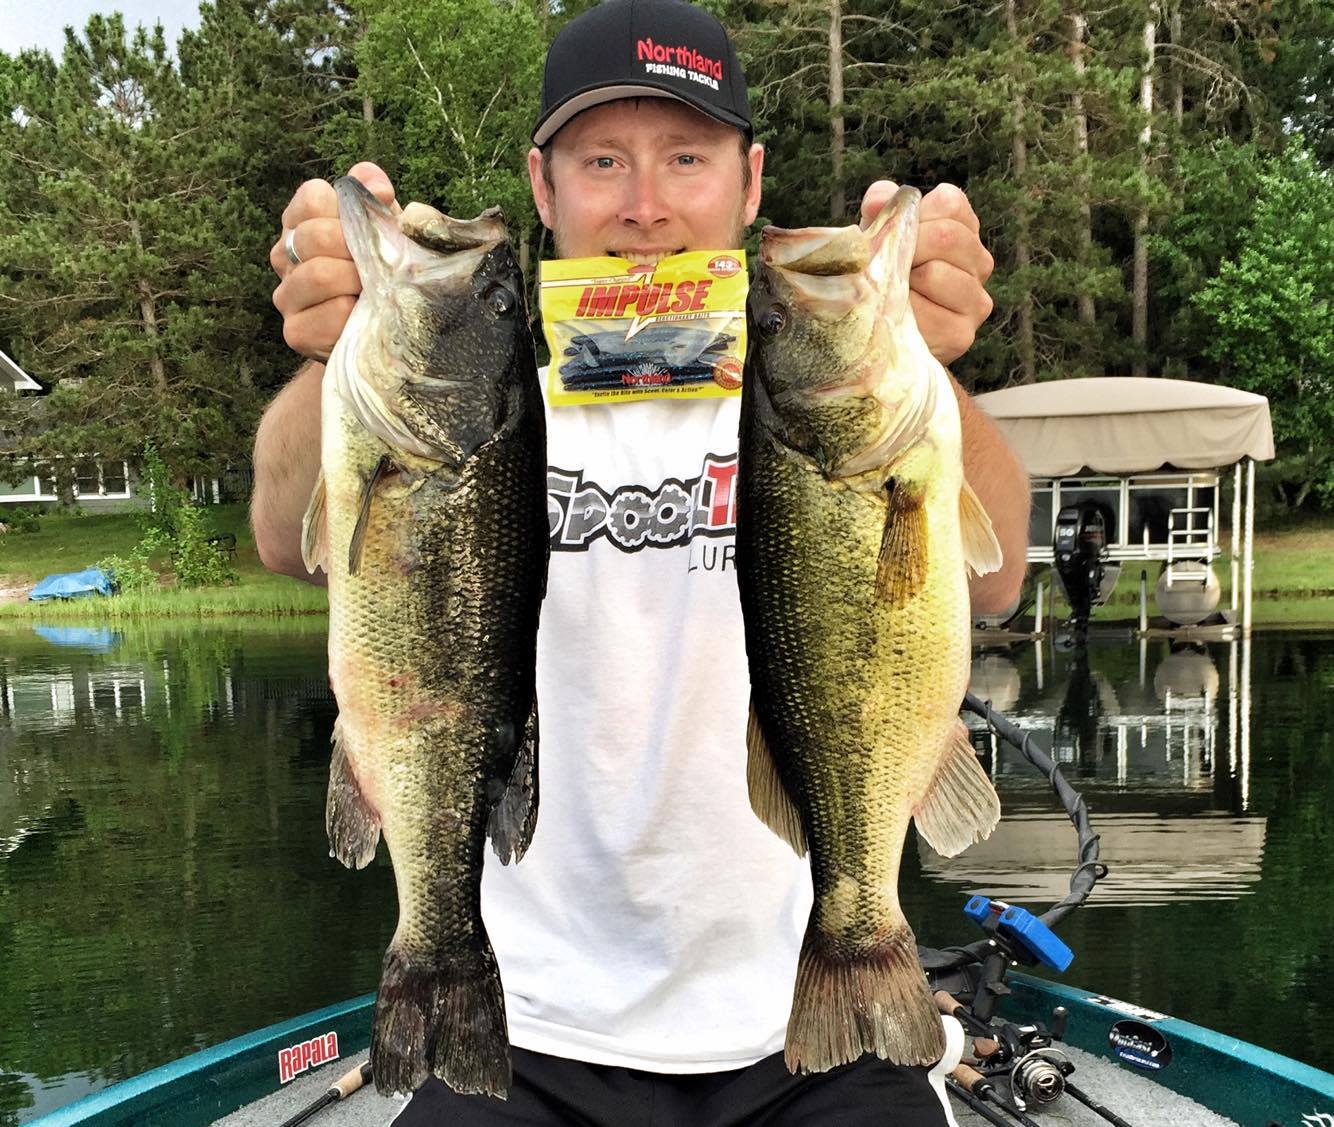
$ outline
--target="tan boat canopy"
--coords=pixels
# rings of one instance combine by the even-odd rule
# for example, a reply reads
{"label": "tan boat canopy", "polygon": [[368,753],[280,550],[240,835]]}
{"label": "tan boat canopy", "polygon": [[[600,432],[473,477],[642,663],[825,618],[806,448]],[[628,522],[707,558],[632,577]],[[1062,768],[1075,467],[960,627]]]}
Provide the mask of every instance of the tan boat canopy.
{"label": "tan boat canopy", "polygon": [[1264,396],[1220,385],[1164,378],[1099,377],[1059,380],[1011,388],[978,396],[974,402],[994,419],[1032,477],[1072,477],[1086,472],[1121,475],[1152,472],[1169,466],[1180,469],[1223,468],[1246,458],[1269,460],[1275,456],[1268,401]]}

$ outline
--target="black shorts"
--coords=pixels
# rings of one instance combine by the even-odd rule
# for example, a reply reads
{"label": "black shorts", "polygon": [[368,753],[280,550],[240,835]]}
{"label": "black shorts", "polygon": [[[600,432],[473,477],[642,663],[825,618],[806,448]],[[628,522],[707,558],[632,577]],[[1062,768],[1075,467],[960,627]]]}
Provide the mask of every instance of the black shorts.
{"label": "black shorts", "polygon": [[580,1062],[515,1048],[512,1052],[513,1080],[507,1101],[478,1095],[460,1096],[434,1078],[427,1080],[392,1123],[394,1127],[741,1127],[954,1127],[943,1085],[924,1068],[894,1066],[870,1056],[825,1073],[797,1076],[789,1074],[780,1052],[744,1069],[704,1074],[668,1074]]}

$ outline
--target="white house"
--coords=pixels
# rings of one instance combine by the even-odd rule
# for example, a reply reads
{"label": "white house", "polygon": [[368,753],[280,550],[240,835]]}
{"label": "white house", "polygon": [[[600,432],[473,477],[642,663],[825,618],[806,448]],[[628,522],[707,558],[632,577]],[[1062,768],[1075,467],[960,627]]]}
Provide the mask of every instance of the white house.
{"label": "white house", "polygon": [[[133,484],[128,463],[124,460],[93,457],[79,460],[75,488],[76,497],[80,504],[92,508],[115,508],[133,497]],[[58,501],[53,478],[39,473],[19,479],[16,484],[0,479],[0,512],[6,506],[37,503],[50,503]],[[33,392],[40,393],[45,389],[4,352],[0,350],[0,394]]]}

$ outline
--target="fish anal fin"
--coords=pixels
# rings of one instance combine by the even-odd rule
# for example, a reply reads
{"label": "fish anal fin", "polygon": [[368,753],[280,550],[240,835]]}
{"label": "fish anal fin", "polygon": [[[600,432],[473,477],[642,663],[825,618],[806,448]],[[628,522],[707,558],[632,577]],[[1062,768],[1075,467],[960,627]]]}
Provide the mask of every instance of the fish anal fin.
{"label": "fish anal fin", "polygon": [[363,488],[361,501],[356,522],[349,542],[348,555],[348,574],[354,576],[359,574],[363,551],[365,534],[368,526],[372,502],[377,486],[381,480],[398,469],[387,454],[381,456]]}
{"label": "fish anal fin", "polygon": [[1000,819],[1000,802],[993,785],[978,760],[971,743],[966,725],[961,720],[956,722],[931,783],[914,815],[918,830],[935,851],[943,856],[954,856],[991,833]]}
{"label": "fish anal fin", "polygon": [[511,776],[501,795],[491,807],[487,829],[495,853],[504,864],[521,861],[531,843],[537,819],[539,793],[538,784],[538,720],[537,703],[534,699],[517,752]]}
{"label": "fish anal fin", "polygon": [[747,779],[751,806],[757,817],[777,835],[791,846],[798,856],[805,856],[808,847],[799,812],[779,776],[766,738],[762,729],[752,700],[747,728],[747,746],[748,750]]}
{"label": "fish anal fin", "polygon": [[317,479],[302,523],[302,558],[307,571],[313,574],[318,567],[328,573],[327,493],[324,476],[322,472]]}
{"label": "fish anal fin", "polygon": [[901,607],[921,590],[926,578],[928,558],[927,514],[924,502],[925,490],[916,484],[892,477],[886,483],[887,510],[877,565],[876,591],[878,596],[889,600],[893,606]]}
{"label": "fish anal fin", "polygon": [[980,576],[999,570],[1003,562],[1003,555],[990,518],[982,503],[965,479],[960,489],[960,525],[965,562],[974,574]]}
{"label": "fish anal fin", "polygon": [[332,855],[349,868],[364,868],[374,858],[380,834],[379,818],[366,799],[347,755],[347,737],[340,720],[335,722],[333,736],[333,750],[326,807],[326,828]]}

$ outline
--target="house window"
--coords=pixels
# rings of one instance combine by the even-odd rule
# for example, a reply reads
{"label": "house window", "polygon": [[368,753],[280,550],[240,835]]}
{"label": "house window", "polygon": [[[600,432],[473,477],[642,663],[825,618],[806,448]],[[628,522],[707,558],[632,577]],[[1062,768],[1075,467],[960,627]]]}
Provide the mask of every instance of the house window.
{"label": "house window", "polygon": [[100,490],[97,463],[91,460],[80,460],[76,466],[76,486],[78,494],[84,496],[99,496]]}
{"label": "house window", "polygon": [[106,494],[122,494],[126,492],[126,469],[124,461],[108,461],[103,463],[102,472],[104,490]]}

